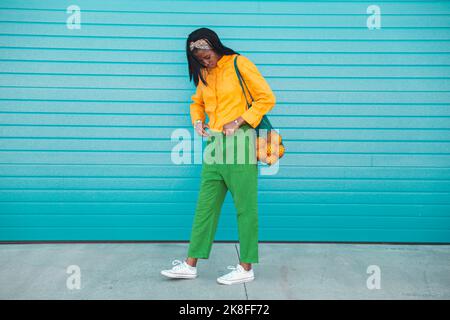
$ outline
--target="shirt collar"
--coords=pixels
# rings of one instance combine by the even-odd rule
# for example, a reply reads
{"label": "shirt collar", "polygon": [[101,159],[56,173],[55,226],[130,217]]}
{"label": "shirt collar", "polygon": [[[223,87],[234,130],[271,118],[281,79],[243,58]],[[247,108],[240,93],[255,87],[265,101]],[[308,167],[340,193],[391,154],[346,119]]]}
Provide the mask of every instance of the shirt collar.
{"label": "shirt collar", "polygon": [[222,68],[226,63],[227,62],[231,59],[232,55],[226,55],[224,54],[217,62],[217,67]]}

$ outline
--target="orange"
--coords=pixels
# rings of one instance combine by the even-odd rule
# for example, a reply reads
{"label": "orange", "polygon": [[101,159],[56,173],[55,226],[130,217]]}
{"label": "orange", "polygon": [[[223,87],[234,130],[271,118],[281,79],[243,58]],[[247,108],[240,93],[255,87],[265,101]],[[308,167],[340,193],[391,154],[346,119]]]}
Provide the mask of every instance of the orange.
{"label": "orange", "polygon": [[267,156],[267,152],[266,148],[259,148],[257,152],[257,159],[263,162],[265,162],[265,160]]}
{"label": "orange", "polygon": [[282,139],[280,135],[274,130],[270,130],[269,135],[268,133],[268,138],[267,140],[274,144],[280,145],[282,141]]}
{"label": "orange", "polygon": [[270,143],[269,145],[268,143],[266,150],[267,148],[267,155],[278,154],[278,152],[280,145],[278,145],[274,143]]}
{"label": "orange", "polygon": [[274,154],[267,156],[266,161],[267,164],[271,165],[275,163],[278,159],[278,157]]}
{"label": "orange", "polygon": [[283,145],[279,145],[278,156],[280,158],[284,155],[285,149]]}
{"label": "orange", "polygon": [[263,137],[258,137],[257,140],[257,146],[258,150],[260,148],[264,148],[267,144],[267,143],[266,139],[262,138]]}

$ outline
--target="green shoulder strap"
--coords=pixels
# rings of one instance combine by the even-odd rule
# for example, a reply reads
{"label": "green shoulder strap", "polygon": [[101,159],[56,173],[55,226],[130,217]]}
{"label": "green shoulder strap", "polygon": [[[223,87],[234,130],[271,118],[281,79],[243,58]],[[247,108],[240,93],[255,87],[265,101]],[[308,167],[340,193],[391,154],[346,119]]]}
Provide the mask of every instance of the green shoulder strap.
{"label": "green shoulder strap", "polygon": [[237,65],[237,59],[239,55],[239,54],[235,57],[234,61],[234,65],[237,76],[239,80],[240,85],[244,94],[245,98],[248,108],[250,108],[252,104],[249,104],[248,101],[247,96],[242,83],[243,82],[248,91],[253,102],[254,99],[253,98],[250,91],[247,86],[245,82],[245,81],[240,73],[240,72]]}

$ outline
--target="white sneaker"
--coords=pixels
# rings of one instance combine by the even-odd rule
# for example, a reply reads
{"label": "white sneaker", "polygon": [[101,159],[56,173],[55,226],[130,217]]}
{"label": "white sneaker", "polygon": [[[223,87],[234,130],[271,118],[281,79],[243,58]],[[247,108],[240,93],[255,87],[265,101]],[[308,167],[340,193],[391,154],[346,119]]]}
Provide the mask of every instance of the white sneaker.
{"label": "white sneaker", "polygon": [[167,277],[171,278],[175,278],[192,279],[197,277],[197,268],[191,266],[186,263],[186,261],[175,260],[171,262],[173,263],[171,264],[175,266],[171,269],[161,271],[161,274]]}
{"label": "white sneaker", "polygon": [[225,284],[228,285],[241,283],[248,282],[254,280],[254,274],[253,269],[246,271],[239,263],[236,267],[232,266],[228,266],[228,269],[234,270],[233,271],[225,275],[218,278],[217,277],[217,282],[221,284]]}

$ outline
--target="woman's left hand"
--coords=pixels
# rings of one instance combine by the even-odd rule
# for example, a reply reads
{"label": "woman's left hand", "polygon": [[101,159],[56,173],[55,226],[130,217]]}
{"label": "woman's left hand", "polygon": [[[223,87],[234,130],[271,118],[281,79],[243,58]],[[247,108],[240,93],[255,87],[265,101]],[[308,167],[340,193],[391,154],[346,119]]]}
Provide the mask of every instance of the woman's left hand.
{"label": "woman's left hand", "polygon": [[227,136],[234,134],[235,131],[239,129],[241,122],[239,117],[238,119],[234,120],[223,125],[223,133]]}

